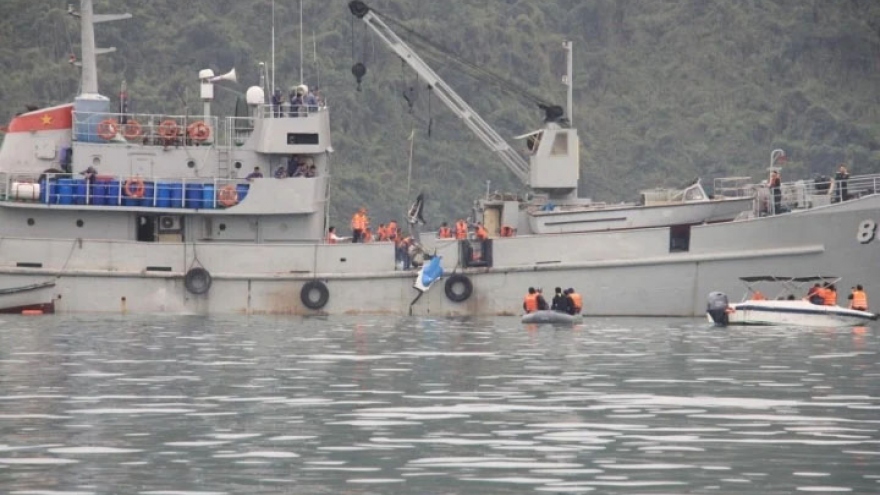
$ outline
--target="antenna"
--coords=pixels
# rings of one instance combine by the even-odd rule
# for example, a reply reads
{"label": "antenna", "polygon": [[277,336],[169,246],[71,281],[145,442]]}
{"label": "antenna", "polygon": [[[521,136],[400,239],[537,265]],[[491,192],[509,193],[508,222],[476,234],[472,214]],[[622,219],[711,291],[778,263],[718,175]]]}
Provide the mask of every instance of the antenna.
{"label": "antenna", "polygon": [[304,67],[303,46],[303,0],[300,0],[300,20],[299,18],[300,33],[300,84],[304,84],[303,67]]}
{"label": "antenna", "polygon": [[271,30],[271,93],[269,94],[274,94],[275,90],[275,4],[274,0],[272,0],[271,7],[271,24],[272,22]]}

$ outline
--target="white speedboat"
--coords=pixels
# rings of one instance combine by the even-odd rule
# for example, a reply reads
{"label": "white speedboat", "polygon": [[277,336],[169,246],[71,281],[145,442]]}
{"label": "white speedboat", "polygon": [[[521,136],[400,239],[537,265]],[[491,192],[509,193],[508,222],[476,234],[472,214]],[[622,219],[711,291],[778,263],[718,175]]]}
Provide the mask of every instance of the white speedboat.
{"label": "white speedboat", "polygon": [[583,317],[581,314],[571,315],[567,313],[553,310],[540,310],[525,314],[524,313],[521,320],[523,324],[571,324],[577,322],[582,321]]}
{"label": "white speedboat", "polygon": [[[797,277],[756,276],[740,278],[747,286],[746,296],[742,302],[729,305],[726,294],[714,292],[709,295],[707,314],[709,321],[719,326],[738,325],[824,327],[845,327],[863,325],[878,319],[878,315],[871,312],[845,308],[837,305],[827,305],[815,304],[805,299],[799,299],[807,294],[806,286],[811,283],[826,284],[836,284],[841,278],[827,276]],[[767,299],[757,287],[759,283],[778,284],[784,288],[772,299]]]}

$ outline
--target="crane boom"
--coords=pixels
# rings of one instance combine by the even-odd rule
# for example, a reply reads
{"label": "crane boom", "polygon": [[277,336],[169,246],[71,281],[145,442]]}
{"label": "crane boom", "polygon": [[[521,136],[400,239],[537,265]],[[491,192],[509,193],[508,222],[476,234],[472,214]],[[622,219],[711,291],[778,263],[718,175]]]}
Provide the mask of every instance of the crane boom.
{"label": "crane boom", "polygon": [[348,3],[352,14],[361,19],[378,35],[380,39],[417,73],[422,79],[426,81],[441,101],[466,124],[469,129],[493,151],[499,155],[506,166],[524,183],[528,185],[530,174],[529,163],[519,154],[464,100],[412,49],[371,9],[363,1],[354,0]]}

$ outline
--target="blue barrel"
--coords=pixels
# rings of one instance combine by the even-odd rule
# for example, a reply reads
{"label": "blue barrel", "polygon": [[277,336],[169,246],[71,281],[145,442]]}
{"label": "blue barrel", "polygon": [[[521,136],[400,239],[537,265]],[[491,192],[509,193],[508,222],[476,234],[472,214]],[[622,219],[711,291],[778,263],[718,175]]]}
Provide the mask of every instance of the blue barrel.
{"label": "blue barrel", "polygon": [[50,199],[51,197],[49,188],[48,183],[46,179],[39,180],[40,190],[40,201],[44,203],[50,203]]}
{"label": "blue barrel", "polygon": [[213,184],[204,184],[202,191],[202,207],[205,208],[210,209],[215,207],[215,188]]}
{"label": "blue barrel", "polygon": [[142,206],[150,207],[154,206],[154,201],[155,187],[153,182],[145,181],[144,196],[140,200],[139,204]]}
{"label": "blue barrel", "polygon": [[107,183],[107,191],[104,204],[108,205],[115,206],[119,204],[118,200],[120,195],[121,185],[120,180],[112,180]]}
{"label": "blue barrel", "polygon": [[86,204],[86,201],[88,185],[85,179],[73,179],[74,195],[74,203],[78,205],[82,205]]}
{"label": "blue barrel", "polygon": [[160,183],[162,182],[156,184],[157,192],[157,202],[156,206],[162,208],[171,208],[171,184],[167,183]]}
{"label": "blue barrel", "polygon": [[183,205],[183,191],[181,183],[169,183],[165,185],[167,185],[169,189],[170,197],[170,207],[175,208],[181,208]]}
{"label": "blue barrel", "polygon": [[202,208],[202,199],[203,189],[202,184],[188,183],[186,186],[186,201],[185,208]]}
{"label": "blue barrel", "polygon": [[238,184],[236,187],[238,198],[239,203],[243,201],[246,197],[248,193],[249,188],[249,184]]}
{"label": "blue barrel", "polygon": [[91,204],[96,205],[105,205],[108,187],[108,183],[104,182],[94,182],[91,186],[91,194],[90,198]]}
{"label": "blue barrel", "polygon": [[64,205],[69,205],[73,204],[74,183],[74,179],[58,179],[58,203]]}

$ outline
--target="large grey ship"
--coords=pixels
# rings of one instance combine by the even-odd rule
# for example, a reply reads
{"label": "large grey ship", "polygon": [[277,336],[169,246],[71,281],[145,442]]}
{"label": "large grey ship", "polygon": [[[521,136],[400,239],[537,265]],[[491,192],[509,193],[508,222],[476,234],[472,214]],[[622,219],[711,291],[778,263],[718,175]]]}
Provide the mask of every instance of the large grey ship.
{"label": "large grey ship", "polygon": [[[248,116],[219,118],[211,113],[215,85],[234,77],[234,72],[218,75],[207,69],[197,73],[204,110],[197,116],[112,112],[110,100],[99,93],[93,23],[115,18],[93,14],[91,0],[81,0],[82,90],[72,103],[23,113],[10,121],[0,154],[0,307],[8,311],[29,311],[198,314],[284,314],[307,315],[368,313],[455,316],[518,314],[526,287],[576,287],[584,296],[585,315],[702,315],[709,291],[737,292],[739,277],[762,274],[793,276],[833,275],[878,294],[880,176],[850,177],[846,195],[835,201],[834,187],[807,181],[784,184],[773,193],[765,184],[738,183],[735,187],[716,187],[711,198],[697,181],[678,191],[645,190],[638,205],[605,205],[577,197],[579,140],[570,118],[572,108],[547,107],[543,127],[522,136],[522,152],[507,143],[365,4],[351,1],[350,10],[434,88],[436,94],[533,191],[527,199],[502,193],[479,199],[475,213],[489,233],[489,239],[450,240],[421,235],[419,258],[439,257],[444,275],[422,294],[413,287],[418,272],[398,269],[392,243],[325,243],[332,154],[329,107],[317,101],[294,109],[272,106],[263,82],[247,89]],[[293,163],[308,170],[303,176],[275,179],[275,172]],[[266,176],[245,178],[256,165]],[[568,85],[571,92],[571,44],[567,44],[569,67]],[[771,168],[782,154],[771,153]]]}

